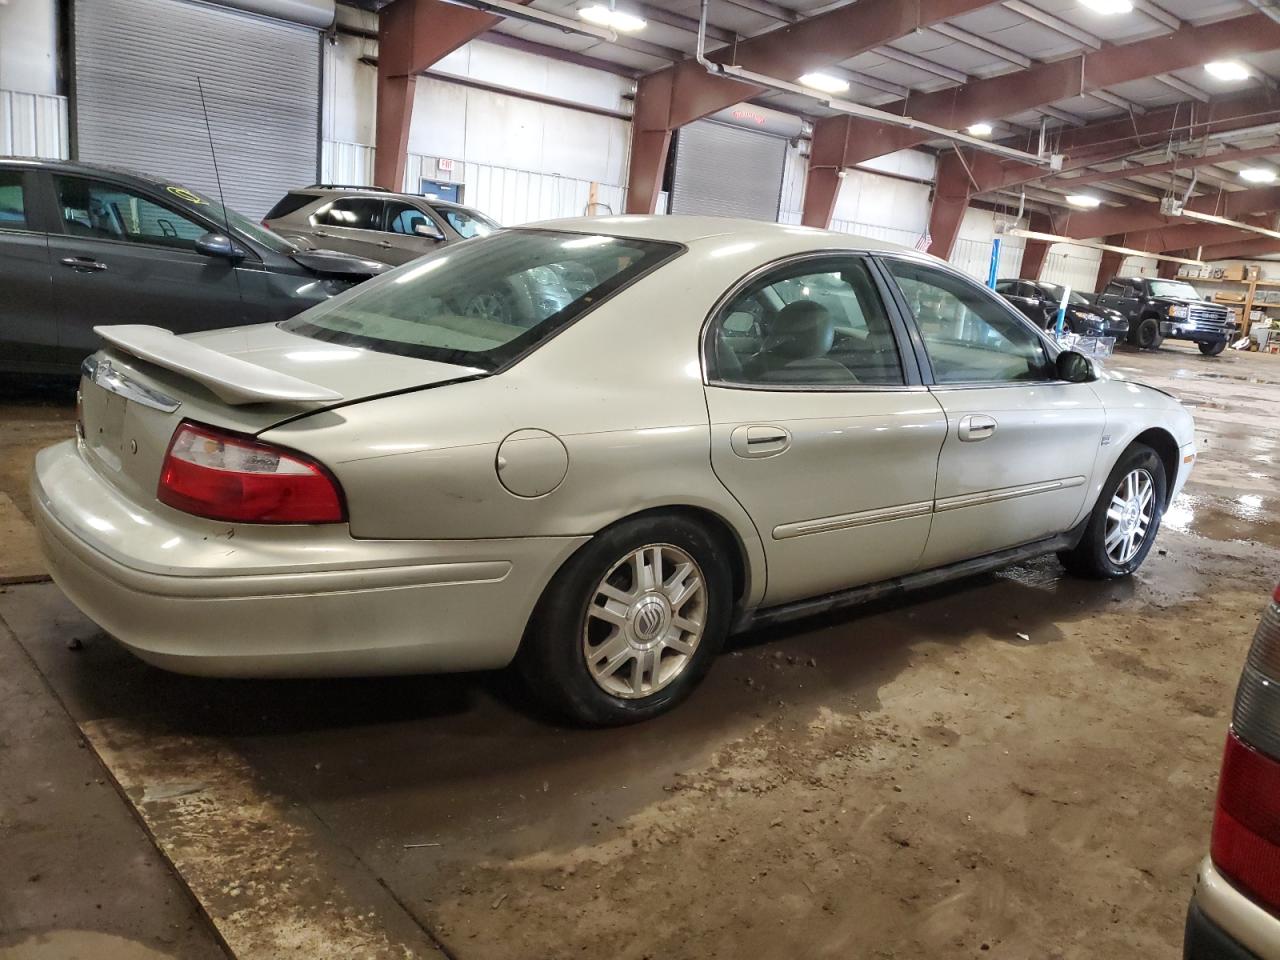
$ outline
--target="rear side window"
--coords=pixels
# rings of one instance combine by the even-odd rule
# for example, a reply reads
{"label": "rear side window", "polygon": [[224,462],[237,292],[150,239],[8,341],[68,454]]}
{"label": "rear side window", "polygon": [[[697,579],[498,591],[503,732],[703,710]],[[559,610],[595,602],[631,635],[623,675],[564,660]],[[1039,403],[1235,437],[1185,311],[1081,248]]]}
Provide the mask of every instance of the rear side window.
{"label": "rear side window", "polygon": [[28,227],[22,171],[0,170],[0,229],[24,229]]}
{"label": "rear side window", "polygon": [[384,200],[358,197],[339,198],[317,212],[312,219],[318,225],[323,224],[354,229],[382,230]]}
{"label": "rear side window", "polygon": [[270,209],[264,219],[271,220],[287,216],[301,209],[316,199],[313,195],[292,192],[287,194]]}

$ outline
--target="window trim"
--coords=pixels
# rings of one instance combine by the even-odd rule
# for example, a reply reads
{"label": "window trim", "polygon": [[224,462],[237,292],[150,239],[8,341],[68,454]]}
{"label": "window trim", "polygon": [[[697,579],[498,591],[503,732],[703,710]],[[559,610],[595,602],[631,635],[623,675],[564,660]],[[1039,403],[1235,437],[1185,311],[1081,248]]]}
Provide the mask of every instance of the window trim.
{"label": "window trim", "polygon": [[[133,249],[142,248],[196,256],[205,261],[212,259],[192,249],[140,242],[135,240],[100,237],[83,237],[67,231],[57,184],[58,178],[71,178],[93,182],[99,182],[136,195],[173,214],[206,228],[206,232],[217,233],[228,236],[248,251],[248,259],[264,262],[256,245],[225,224],[220,224],[193,211],[176,208],[145,186],[132,183],[106,175],[91,174],[53,169],[49,171],[48,187],[54,215],[53,228],[47,232],[51,238],[57,237],[76,242],[97,242],[118,245]],[[248,265],[243,259],[236,267]]]}
{"label": "window trim", "polygon": [[907,321],[923,379],[932,391],[1003,388],[1020,388],[1069,383],[1053,376],[1044,379],[1028,381],[976,381],[961,383],[940,382],[936,379],[922,334],[904,294],[887,265],[887,261],[901,261],[937,270],[951,275],[988,292],[992,301],[1007,314],[1032,333],[1043,345],[1051,369],[1062,348],[1020,311],[1001,296],[949,264],[930,258],[895,251],[874,255],[889,282],[900,311]]}
{"label": "window trim", "polygon": [[[704,387],[779,393],[836,393],[921,392],[928,389],[923,382],[907,327],[890,290],[886,286],[882,270],[870,251],[845,248],[828,248],[787,255],[757,266],[737,280],[719,296],[702,322],[699,332],[699,359]],[[825,260],[834,256],[861,261],[866,268],[880,297],[898,352],[904,380],[903,384],[801,384],[743,383],[711,377],[712,359],[709,351],[714,324],[729,305],[750,285],[769,272],[810,260]]]}

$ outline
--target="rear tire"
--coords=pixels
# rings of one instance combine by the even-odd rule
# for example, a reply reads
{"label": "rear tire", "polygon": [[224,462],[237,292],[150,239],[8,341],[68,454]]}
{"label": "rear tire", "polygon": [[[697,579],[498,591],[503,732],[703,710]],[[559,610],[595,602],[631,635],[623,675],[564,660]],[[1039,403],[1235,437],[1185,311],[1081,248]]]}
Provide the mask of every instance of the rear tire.
{"label": "rear tire", "polygon": [[698,522],[679,515],[652,515],[625,521],[599,534],[572,556],[547,586],[530,622],[515,664],[531,694],[546,707],[577,723],[594,726],[612,726],[642,721],[666,712],[684,699],[708,672],[728,633],[733,604],[731,564],[724,545]]}
{"label": "rear tire", "polygon": [[1154,317],[1147,317],[1140,320],[1134,334],[1134,344],[1141,349],[1158,349],[1164,338],[1159,329],[1159,320]]}
{"label": "rear tire", "polygon": [[1198,345],[1201,353],[1206,356],[1213,357],[1217,356],[1224,352],[1227,345],[1226,341],[1222,341],[1215,343],[1201,343]]}
{"label": "rear tire", "polygon": [[1059,559],[1068,571],[1078,576],[1099,579],[1108,579],[1128,576],[1139,568],[1148,554],[1159,529],[1167,494],[1167,481],[1163,463],[1153,449],[1135,442],[1120,458],[1104,484],[1080,542],[1074,549],[1059,553]]}

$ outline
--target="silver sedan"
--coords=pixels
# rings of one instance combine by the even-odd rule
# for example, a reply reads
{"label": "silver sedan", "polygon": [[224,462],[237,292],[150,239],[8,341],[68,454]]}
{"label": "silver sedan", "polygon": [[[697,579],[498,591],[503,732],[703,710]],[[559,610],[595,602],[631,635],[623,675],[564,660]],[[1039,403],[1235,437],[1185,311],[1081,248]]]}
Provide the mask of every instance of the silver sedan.
{"label": "silver sedan", "polygon": [[40,453],[32,484],[42,542],[53,577],[78,606],[145,661],[185,673],[253,677],[475,670],[516,664],[534,692],[577,721],[602,724],[640,720],[671,708],[706,674],[729,632],[1050,553],[1088,577],[1125,577],[1147,557],[1167,506],[1195,461],[1192,419],[1174,398],[1111,376],[1081,354],[1061,351],[1001,298],[936,259],[873,241],[816,230],[710,218],[610,217],[551,222],[468,241],[406,265],[285,322],[176,337],[156,327],[99,327],[105,346],[84,364],[77,438]]}

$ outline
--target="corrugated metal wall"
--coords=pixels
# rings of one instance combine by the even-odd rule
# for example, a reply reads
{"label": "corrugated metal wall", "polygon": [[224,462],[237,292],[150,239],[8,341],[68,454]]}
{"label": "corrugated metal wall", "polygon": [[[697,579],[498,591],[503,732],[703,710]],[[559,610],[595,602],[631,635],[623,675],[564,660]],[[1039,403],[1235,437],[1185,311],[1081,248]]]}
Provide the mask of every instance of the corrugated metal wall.
{"label": "corrugated metal wall", "polygon": [[7,155],[53,159],[66,159],[69,155],[68,116],[68,103],[65,97],[0,90],[0,155]]}
{"label": "corrugated metal wall", "polygon": [[[464,187],[462,202],[483,212],[505,225],[515,225],[538,220],[622,212],[626,190],[621,186],[472,162],[454,161],[453,171],[439,172],[438,158],[410,153],[406,169],[406,189],[416,192],[422,178],[462,183]],[[590,206],[593,190],[597,206]]]}

